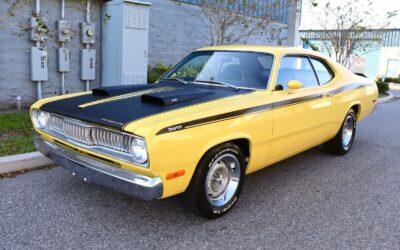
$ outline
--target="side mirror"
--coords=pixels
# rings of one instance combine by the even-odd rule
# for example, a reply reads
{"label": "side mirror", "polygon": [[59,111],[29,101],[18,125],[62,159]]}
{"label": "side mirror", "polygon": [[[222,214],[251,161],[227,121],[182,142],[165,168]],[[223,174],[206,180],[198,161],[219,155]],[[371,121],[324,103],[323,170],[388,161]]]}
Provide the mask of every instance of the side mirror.
{"label": "side mirror", "polygon": [[299,81],[295,80],[290,80],[287,84],[289,91],[288,90],[289,94],[292,94],[294,90],[298,89],[302,87],[302,85]]}

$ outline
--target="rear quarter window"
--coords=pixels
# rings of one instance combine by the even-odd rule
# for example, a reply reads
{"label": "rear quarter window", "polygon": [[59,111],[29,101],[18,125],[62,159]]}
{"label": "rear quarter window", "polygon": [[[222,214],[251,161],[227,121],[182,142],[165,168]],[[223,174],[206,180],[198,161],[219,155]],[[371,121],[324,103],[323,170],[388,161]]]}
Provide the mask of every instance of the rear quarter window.
{"label": "rear quarter window", "polygon": [[323,85],[329,82],[329,81],[333,79],[334,75],[333,76],[333,72],[326,64],[319,60],[314,58],[310,58],[311,62],[312,63],[316,73],[319,80],[320,85]]}

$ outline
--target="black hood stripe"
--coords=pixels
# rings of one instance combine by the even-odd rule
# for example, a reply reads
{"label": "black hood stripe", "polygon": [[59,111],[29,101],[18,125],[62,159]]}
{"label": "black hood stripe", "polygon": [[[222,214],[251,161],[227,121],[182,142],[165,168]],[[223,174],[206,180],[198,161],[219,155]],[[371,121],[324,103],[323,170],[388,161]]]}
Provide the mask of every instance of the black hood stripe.
{"label": "black hood stripe", "polygon": [[132,93],[120,95],[103,99],[96,101],[94,101],[80,105],[79,106],[80,108],[84,108],[95,105],[101,104],[118,100],[126,99],[127,98],[131,98],[143,95],[157,93],[162,92],[166,92],[176,90],[178,89],[174,87],[159,87],[161,88],[156,88],[144,90],[142,90]]}
{"label": "black hood stripe", "polygon": [[[160,135],[173,132],[213,123],[219,122],[247,115],[261,112],[265,112],[270,110],[277,109],[293,105],[311,101],[319,99],[324,97],[324,94],[314,94],[312,95],[304,96],[277,102],[262,105],[240,110],[217,115],[203,118],[183,123],[170,126],[166,128],[160,130],[156,135]],[[352,90],[369,86],[372,86],[369,84],[358,84],[356,83],[341,87],[334,90],[328,92],[325,94],[332,95],[336,95]]]}
{"label": "black hood stripe", "polygon": [[[186,84],[178,82],[166,81],[156,84],[142,85],[125,87],[127,86],[105,88],[99,89],[90,94],[67,98],[47,103],[40,108],[45,111],[91,123],[118,129],[122,129],[129,123],[155,115],[187,107],[217,100],[243,94],[251,93],[253,90],[246,90],[242,89],[238,90],[214,85]],[[148,93],[165,93],[157,97],[165,100],[169,98],[174,103],[168,103],[168,105],[161,105],[153,100],[142,100],[142,96]],[[207,93],[207,95],[198,95],[198,92]]]}

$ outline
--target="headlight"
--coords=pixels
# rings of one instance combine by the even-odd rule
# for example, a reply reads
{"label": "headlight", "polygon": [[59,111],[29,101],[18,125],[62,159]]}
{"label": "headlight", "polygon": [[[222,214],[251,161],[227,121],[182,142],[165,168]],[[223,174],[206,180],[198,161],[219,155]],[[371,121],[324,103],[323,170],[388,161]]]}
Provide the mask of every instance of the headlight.
{"label": "headlight", "polygon": [[131,151],[134,162],[141,164],[143,164],[147,163],[148,159],[147,148],[145,140],[140,138],[135,138],[132,142],[131,147]]}
{"label": "headlight", "polygon": [[32,110],[32,120],[35,127],[39,129],[45,129],[48,123],[49,117],[50,116],[49,113],[43,111],[37,110]]}

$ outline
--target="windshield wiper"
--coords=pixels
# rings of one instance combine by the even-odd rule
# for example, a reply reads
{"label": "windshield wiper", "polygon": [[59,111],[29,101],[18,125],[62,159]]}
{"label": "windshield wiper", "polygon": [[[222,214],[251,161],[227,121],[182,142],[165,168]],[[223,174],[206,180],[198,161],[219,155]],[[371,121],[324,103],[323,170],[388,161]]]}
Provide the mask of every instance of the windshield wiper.
{"label": "windshield wiper", "polygon": [[177,77],[172,77],[174,78],[164,78],[161,80],[171,80],[178,81],[185,84],[188,84],[188,82],[182,79]]}
{"label": "windshield wiper", "polygon": [[206,83],[217,84],[232,88],[236,90],[240,90],[241,88],[225,82],[218,81],[208,80],[210,81],[200,80],[195,80],[195,82]]}

